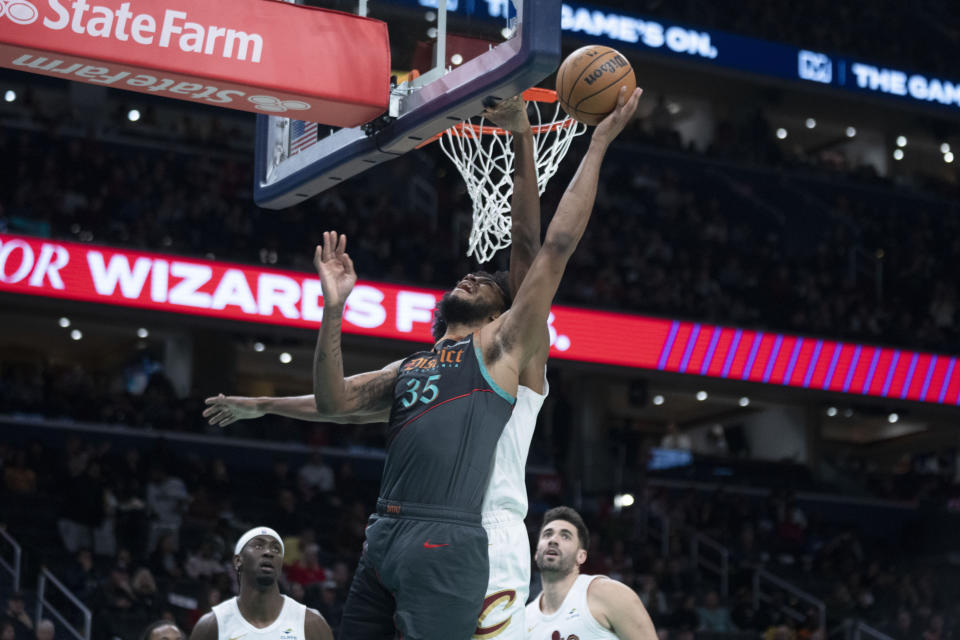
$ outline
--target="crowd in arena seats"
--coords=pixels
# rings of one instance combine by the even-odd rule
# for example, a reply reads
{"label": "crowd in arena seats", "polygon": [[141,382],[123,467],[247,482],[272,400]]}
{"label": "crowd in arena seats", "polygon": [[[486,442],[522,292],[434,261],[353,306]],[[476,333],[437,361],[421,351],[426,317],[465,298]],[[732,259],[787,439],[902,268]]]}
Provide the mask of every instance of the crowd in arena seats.
{"label": "crowd in arena seats", "polygon": [[[761,169],[729,159],[725,149],[743,149],[753,163],[768,162],[769,130],[754,135],[756,144],[725,144],[719,135],[709,158],[633,145],[658,139],[647,126],[638,126],[613,153],[619,161],[607,163],[593,220],[564,278],[557,301],[729,324],[956,352],[959,348],[956,283],[941,278],[960,257],[960,215],[955,202],[919,192],[798,171]],[[324,229],[337,228],[351,237],[350,250],[361,277],[447,287],[451,276],[472,268],[462,252],[470,208],[458,176],[436,154],[422,153],[409,162],[389,164],[282,213],[259,209],[251,203],[249,162],[241,156],[159,150],[0,128],[0,156],[17,161],[0,176],[0,230],[311,270],[312,249]],[[423,211],[409,187],[417,172],[433,172],[437,211]],[[552,212],[563,189],[557,185],[544,196],[543,211]],[[567,162],[552,184],[565,184],[575,167]],[[410,221],[424,220],[428,233],[410,233]],[[742,125],[733,139],[749,141]]]}
{"label": "crowd in arena seats", "polygon": [[[181,452],[163,443],[151,449],[118,449],[95,438],[74,436],[57,445],[32,441],[22,447],[0,445],[5,483],[0,491],[6,529],[24,545],[29,566],[46,565],[95,613],[94,639],[134,638],[151,620],[169,616],[187,630],[214,604],[237,592],[236,577],[231,564],[232,544],[252,524],[266,524],[279,530],[286,540],[282,590],[319,610],[336,629],[377,487],[351,483],[347,464],[314,456],[295,468],[277,456],[269,473],[253,473],[243,464],[227,465],[222,458]],[[763,567],[826,602],[830,629],[850,618],[862,619],[898,639],[949,640],[960,630],[958,569],[931,565],[916,544],[921,539],[908,521],[881,534],[868,521],[856,522],[781,490],[762,496],[719,490],[715,493],[647,487],[633,509],[614,510],[606,498],[590,498],[583,509],[592,533],[585,573],[608,575],[632,587],[643,600],[663,639],[718,638],[825,638],[815,607],[786,591],[766,588],[760,603],[753,598],[752,582],[755,569]],[[729,593],[723,597],[718,575],[695,564],[691,551],[693,533],[706,535],[730,549]],[[545,509],[565,500],[563,496],[536,489],[527,523],[533,539]],[[669,523],[667,545],[656,537],[664,521]],[[10,640],[34,640],[20,629]],[[17,602],[3,616],[16,618]],[[786,614],[782,605],[790,606],[799,616]]]}
{"label": "crowd in arena seats", "polygon": [[[236,576],[231,563],[233,545],[243,530],[264,523],[281,531],[287,540],[283,584],[286,592],[322,612],[336,629],[353,567],[359,556],[369,506],[375,497],[375,484],[334,491],[338,476],[349,484],[348,471],[335,470],[318,455],[295,471],[278,458],[268,479],[243,468],[228,468],[222,460],[193,457],[166,448],[115,450],[108,444],[72,436],[60,450],[34,442],[22,450],[0,445],[4,482],[0,497],[5,506],[2,521],[36,563],[46,565],[94,614],[94,639],[135,639],[147,624],[161,617],[171,617],[187,630],[213,605],[237,592]],[[15,640],[35,640],[18,630]],[[31,483],[17,480],[30,475]]]}
{"label": "crowd in arena seats", "polygon": [[[948,0],[936,0],[915,4],[907,4],[893,0],[883,0],[865,4],[853,1],[811,0],[800,8],[786,0],[777,0],[739,5],[733,10],[727,5],[706,0],[644,0],[640,2],[620,0],[603,0],[601,4],[618,7],[644,16],[676,21],[687,26],[718,29],[790,44],[831,54],[858,56],[865,62],[929,73],[955,73],[953,62],[960,53],[960,36],[953,25],[953,4]],[[878,39],[875,34],[895,30],[898,37]]]}
{"label": "crowd in arena seats", "polygon": [[[714,493],[649,488],[640,500],[641,509],[619,512],[611,510],[593,516],[599,546],[587,570],[620,577],[637,590],[658,625],[676,628],[682,619],[702,631],[754,630],[765,633],[765,637],[807,638],[824,636],[813,605],[786,591],[767,589],[768,605],[757,607],[751,595],[754,571],[761,567],[824,601],[830,630],[846,619],[860,619],[896,638],[950,638],[960,631],[958,569],[923,561],[922,536],[908,525],[882,538],[868,521],[856,523],[814,504],[806,506],[789,491],[772,491],[764,499],[719,490]],[[718,577],[711,572],[698,573],[689,553],[690,531],[708,536],[731,551],[729,599],[718,599]],[[645,507],[658,520],[668,521],[672,533],[667,556],[662,556],[659,544],[642,543],[644,527],[650,523],[641,516]],[[788,603],[803,619],[784,615],[777,605]]]}

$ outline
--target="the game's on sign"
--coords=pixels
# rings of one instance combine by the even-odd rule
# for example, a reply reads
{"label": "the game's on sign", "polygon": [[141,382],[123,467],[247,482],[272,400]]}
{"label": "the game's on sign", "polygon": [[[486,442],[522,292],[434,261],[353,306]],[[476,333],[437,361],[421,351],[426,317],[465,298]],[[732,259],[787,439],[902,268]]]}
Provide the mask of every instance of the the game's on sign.
{"label": "the game's on sign", "polygon": [[388,106],[390,59],[387,25],[382,22],[345,13],[289,4],[275,0],[207,0],[182,4],[165,0],[0,0],[0,66],[83,82],[260,113],[281,114],[303,120],[345,127],[360,125],[383,113]]}

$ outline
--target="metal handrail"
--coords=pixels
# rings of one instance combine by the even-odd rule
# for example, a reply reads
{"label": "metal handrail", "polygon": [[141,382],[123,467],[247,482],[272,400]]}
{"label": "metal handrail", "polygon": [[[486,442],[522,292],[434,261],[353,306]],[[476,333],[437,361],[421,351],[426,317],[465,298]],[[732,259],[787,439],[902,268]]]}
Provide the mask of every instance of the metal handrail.
{"label": "metal handrail", "polygon": [[[720,589],[722,597],[727,597],[729,592],[729,578],[730,552],[727,547],[704,534],[697,532],[691,538],[691,557],[694,567],[702,567],[716,573],[720,580]],[[700,545],[716,551],[719,555],[719,563],[713,561],[700,554]]]}
{"label": "metal handrail", "polygon": [[853,629],[853,640],[861,640],[862,634],[878,640],[894,640],[892,637],[879,631],[875,628],[867,624],[861,620],[857,620]]}
{"label": "metal handrail", "polygon": [[0,555],[0,566],[12,575],[13,581],[12,591],[17,592],[20,588],[20,579],[22,552],[22,548],[17,542],[4,528],[0,527],[0,536],[8,542],[13,549],[13,556],[12,563]]}
{"label": "metal handrail", "polygon": [[[776,576],[765,569],[756,568],[753,579],[753,606],[758,608],[760,599],[767,601],[771,599],[760,593],[760,582],[764,580],[817,608],[819,627],[826,632],[826,607],[824,602],[811,594]],[[798,621],[803,620],[806,616],[792,607],[784,606],[783,611]]]}
{"label": "metal handrail", "polygon": [[[648,508],[644,508],[644,527],[645,535],[659,542],[660,546],[661,556],[665,558],[669,557],[670,531],[670,525],[668,517],[657,516]],[[660,526],[659,530],[654,529],[651,525],[651,521],[657,521]]]}
{"label": "metal handrail", "polygon": [[[79,640],[91,640],[92,616],[91,611],[47,569],[42,568],[38,580],[36,620],[42,619],[44,607],[58,620],[63,627]],[[83,632],[78,630],[55,608],[45,600],[46,587],[48,581],[58,588],[67,599],[79,609],[83,616]]]}

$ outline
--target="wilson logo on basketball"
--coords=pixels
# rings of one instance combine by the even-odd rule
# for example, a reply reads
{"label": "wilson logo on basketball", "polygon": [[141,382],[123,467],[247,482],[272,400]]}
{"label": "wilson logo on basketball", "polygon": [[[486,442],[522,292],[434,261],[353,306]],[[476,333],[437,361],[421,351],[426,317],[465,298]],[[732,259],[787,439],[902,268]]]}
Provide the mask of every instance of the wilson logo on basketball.
{"label": "wilson logo on basketball", "polygon": [[501,612],[508,611],[515,601],[517,595],[515,590],[502,590],[489,595],[484,599],[483,608],[478,618],[478,624],[473,637],[476,640],[488,640],[499,635],[508,627],[512,620],[512,617],[508,617],[500,622],[489,626],[483,626],[486,618],[492,614],[499,608]]}
{"label": "wilson logo on basketball", "polygon": [[39,13],[35,5],[28,0],[0,0],[0,18],[5,17],[15,24],[24,25],[32,24],[38,18]]}
{"label": "wilson logo on basketball", "polygon": [[606,73],[612,73],[629,66],[627,62],[622,56],[617,56],[612,59],[599,66],[585,77],[584,81],[587,85],[591,85]]}

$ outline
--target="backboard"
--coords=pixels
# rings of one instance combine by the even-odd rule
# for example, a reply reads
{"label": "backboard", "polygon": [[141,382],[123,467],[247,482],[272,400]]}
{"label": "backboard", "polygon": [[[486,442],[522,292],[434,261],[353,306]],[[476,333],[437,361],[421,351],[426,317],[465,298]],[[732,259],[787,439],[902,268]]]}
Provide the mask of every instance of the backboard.
{"label": "backboard", "polygon": [[[489,97],[503,99],[520,93],[553,73],[560,62],[561,44],[560,18],[561,0],[485,0],[466,0],[471,4],[498,5],[503,27],[500,43],[492,42],[480,53],[456,66],[456,59],[447,48],[448,1],[455,7],[465,0],[375,0],[378,4],[413,12],[422,17],[426,11],[432,13],[436,19],[433,69],[423,69],[391,87],[390,112],[362,126],[337,130],[324,137],[327,128],[281,116],[258,115],[255,156],[254,199],[259,206],[278,209],[294,205],[366,170],[409,152],[425,141],[460,121],[478,115]],[[360,0],[359,13],[366,14],[366,0]],[[398,38],[391,23],[391,40]]]}

